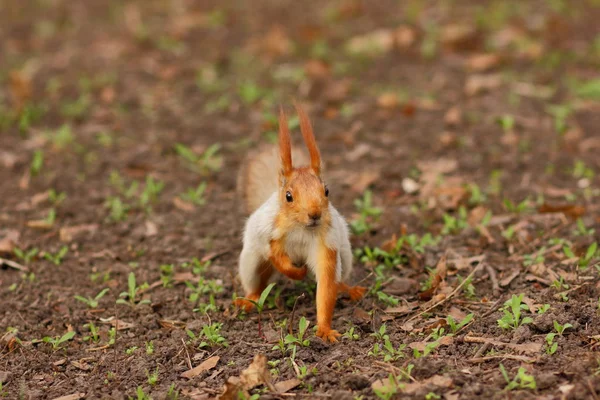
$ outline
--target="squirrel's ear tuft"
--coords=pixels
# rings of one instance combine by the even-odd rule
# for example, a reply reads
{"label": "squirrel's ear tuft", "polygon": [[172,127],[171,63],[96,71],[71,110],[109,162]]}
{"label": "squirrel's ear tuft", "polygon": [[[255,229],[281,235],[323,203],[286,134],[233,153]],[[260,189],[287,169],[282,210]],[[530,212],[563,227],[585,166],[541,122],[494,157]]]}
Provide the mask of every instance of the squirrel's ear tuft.
{"label": "squirrel's ear tuft", "polygon": [[281,164],[281,171],[284,177],[288,176],[292,171],[293,167],[292,166],[291,143],[290,134],[288,126],[288,122],[282,107],[280,108],[279,123],[279,149]]}
{"label": "squirrel's ear tuft", "polygon": [[300,125],[301,132],[310,155],[311,163],[311,167],[315,173],[319,176],[321,171],[321,162],[319,149],[318,149],[310,121],[306,113],[298,103],[295,103],[295,107],[297,111],[299,117]]}

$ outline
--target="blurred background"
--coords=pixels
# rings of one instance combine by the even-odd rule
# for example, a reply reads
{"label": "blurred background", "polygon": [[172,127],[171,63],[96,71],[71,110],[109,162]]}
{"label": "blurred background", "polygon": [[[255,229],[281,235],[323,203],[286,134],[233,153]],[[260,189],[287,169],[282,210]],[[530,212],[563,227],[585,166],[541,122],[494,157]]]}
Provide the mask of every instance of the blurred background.
{"label": "blurred background", "polygon": [[[121,355],[140,338],[165,340],[164,366],[180,351],[181,338],[159,331],[155,319],[198,323],[197,298],[225,314],[236,287],[233,283],[244,217],[237,213],[236,175],[244,157],[257,146],[276,141],[278,106],[286,108],[296,142],[299,137],[292,101],[299,101],[310,115],[327,169],[326,177],[334,204],[350,220],[355,248],[391,243],[407,234],[446,235],[443,243],[432,240],[433,252],[410,252],[410,270],[401,270],[408,291],[415,294],[443,249],[456,246],[473,254],[484,248],[499,261],[498,274],[509,273],[508,254],[534,251],[526,244],[547,245],[536,234],[555,231],[551,219],[528,219],[531,214],[561,213],[577,226],[560,225],[581,253],[597,238],[600,157],[600,0],[404,0],[277,1],[273,0],[148,0],[132,1],[0,0],[0,256],[21,266],[0,272],[2,286],[0,327],[17,327],[23,340],[64,334],[67,325],[83,334],[91,317],[73,295],[94,296],[106,287],[112,290],[99,302],[107,307],[103,317],[114,317],[113,306],[119,292],[127,290],[128,278],[134,272],[138,284],[158,282],[151,293],[153,307],[122,310],[119,317],[140,323],[119,346]],[[30,353],[24,361],[11,354],[4,369],[26,374],[30,393],[66,394],[54,372],[71,368],[38,361],[57,362],[52,352]],[[196,259],[198,272],[212,262],[205,275],[214,279],[219,290],[199,293],[190,304],[190,289],[173,275]],[[146,372],[154,369],[155,356],[133,364],[118,390],[131,395],[130,387],[146,382]],[[85,382],[101,391],[108,367],[103,366]],[[250,320],[234,325],[228,338],[233,343],[238,332],[255,329]],[[360,262],[356,276],[373,280],[371,265]],[[85,358],[79,335],[68,350]],[[243,347],[239,342],[222,360],[233,362]],[[208,381],[213,390],[220,390],[223,376]],[[518,278],[521,290],[533,290],[531,282]],[[186,363],[173,365],[176,378]]]}

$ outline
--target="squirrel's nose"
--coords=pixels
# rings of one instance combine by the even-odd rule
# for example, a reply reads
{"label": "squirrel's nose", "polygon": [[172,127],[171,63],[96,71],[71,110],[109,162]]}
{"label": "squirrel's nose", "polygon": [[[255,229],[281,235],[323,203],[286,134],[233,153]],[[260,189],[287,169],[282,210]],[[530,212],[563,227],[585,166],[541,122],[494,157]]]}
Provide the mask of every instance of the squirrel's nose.
{"label": "squirrel's nose", "polygon": [[319,212],[317,213],[315,213],[309,214],[309,218],[314,221],[319,221],[321,217],[321,213]]}

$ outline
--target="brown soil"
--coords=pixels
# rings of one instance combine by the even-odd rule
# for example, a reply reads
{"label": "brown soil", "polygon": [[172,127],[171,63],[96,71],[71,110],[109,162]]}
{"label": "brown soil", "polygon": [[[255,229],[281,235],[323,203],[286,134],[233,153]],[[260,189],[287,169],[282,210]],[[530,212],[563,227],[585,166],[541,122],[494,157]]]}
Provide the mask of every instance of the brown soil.
{"label": "brown soil", "polygon": [[[274,383],[295,378],[303,365],[308,372],[297,386],[282,395],[260,385],[249,392],[265,398],[376,398],[373,383],[397,375],[396,398],[548,398],[588,399],[600,397],[598,250],[583,269],[562,250],[567,245],[581,261],[600,233],[598,210],[600,159],[598,86],[587,95],[580,85],[597,78],[600,65],[600,9],[597,1],[440,1],[434,5],[424,1],[243,2],[233,1],[36,1],[0,5],[0,257],[28,268],[24,272],[6,263],[0,270],[0,396],[10,399],[99,398],[138,398],[137,389],[154,398],[211,398],[220,395],[228,378],[239,376],[259,353],[272,362]],[[245,316],[231,306],[235,294],[242,295],[235,277],[244,218],[238,211],[235,186],[237,170],[247,151],[273,138],[275,114],[280,103],[290,110],[294,98],[307,105],[324,159],[332,203],[351,221],[359,218],[354,202],[369,188],[383,215],[351,240],[356,249],[382,247],[392,238],[430,233],[442,239],[420,251],[405,244],[383,272],[382,301],[377,294],[375,271],[384,258],[368,261],[356,257],[354,281],[374,289],[358,304],[339,298],[333,324],[342,333],[353,327],[358,339],[328,345],[314,336],[314,283],[279,281],[261,317],[265,338],[259,338],[256,312]],[[416,355],[410,344],[433,341],[433,329],[440,326],[449,334],[446,317],[473,313],[473,321],[424,357]],[[521,293],[529,307],[522,314],[534,320],[513,330],[499,327],[504,300]],[[296,333],[302,315],[312,322],[308,334],[310,346],[298,346],[296,355],[273,348],[290,328]],[[220,146],[213,169],[186,161],[174,148],[180,142],[199,155],[216,142]],[[372,353],[382,323],[393,346],[407,345],[402,356],[389,361]],[[115,304],[133,271],[138,284],[150,284],[134,300],[149,299],[147,304]],[[228,345],[208,344],[187,335],[217,322]],[[514,379],[520,367],[535,378],[536,387],[508,389],[499,365]],[[210,302],[209,289],[190,302],[198,281],[223,286],[213,295],[216,311],[193,311]],[[366,47],[377,54],[350,55],[348,42],[384,28]],[[206,181],[205,204],[194,205],[174,198]],[[419,292],[445,255],[447,268],[440,284],[425,294]],[[147,176],[165,185],[155,199],[140,207]],[[558,350],[550,356],[545,339],[556,323],[573,325],[555,338]],[[180,374],[216,355],[217,365],[188,380]],[[106,287],[110,290],[93,310],[73,296],[93,297]],[[117,197],[130,208],[121,213],[115,222],[107,205]],[[469,217],[452,232],[444,232],[446,214],[461,220],[461,211]],[[75,338],[54,347],[40,338],[60,336],[74,330]],[[551,105],[573,110],[565,119],[552,117]],[[41,228],[31,221],[44,220],[53,209],[56,213],[53,223]],[[40,250],[25,261],[11,249]],[[171,278],[161,282],[161,266],[173,265]],[[88,340],[90,322],[99,327],[98,341]],[[457,286],[471,273],[472,293]],[[36,151],[44,157],[39,173],[32,165]],[[50,189],[67,195],[62,202],[46,196]],[[68,249],[62,260],[50,260],[64,245]],[[547,303],[550,309],[541,315],[532,311]],[[543,257],[530,263],[530,255],[543,251]],[[140,181],[138,189],[125,193],[133,181]],[[112,343],[108,331],[119,320]],[[117,188],[116,175],[124,181],[125,189]],[[385,294],[398,304],[391,310]],[[398,372],[412,368],[410,379]],[[473,337],[495,341],[488,346]],[[70,235],[67,228],[85,227]]]}

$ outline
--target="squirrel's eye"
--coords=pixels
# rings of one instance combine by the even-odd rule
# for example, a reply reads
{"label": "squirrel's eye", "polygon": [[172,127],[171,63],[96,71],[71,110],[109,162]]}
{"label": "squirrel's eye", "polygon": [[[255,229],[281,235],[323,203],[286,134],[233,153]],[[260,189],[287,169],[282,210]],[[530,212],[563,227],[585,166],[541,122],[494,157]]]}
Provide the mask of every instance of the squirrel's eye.
{"label": "squirrel's eye", "polygon": [[287,202],[292,202],[293,200],[292,194],[288,191],[286,193],[286,198]]}
{"label": "squirrel's eye", "polygon": [[329,194],[329,190],[327,186],[325,188],[325,195],[327,198]]}

